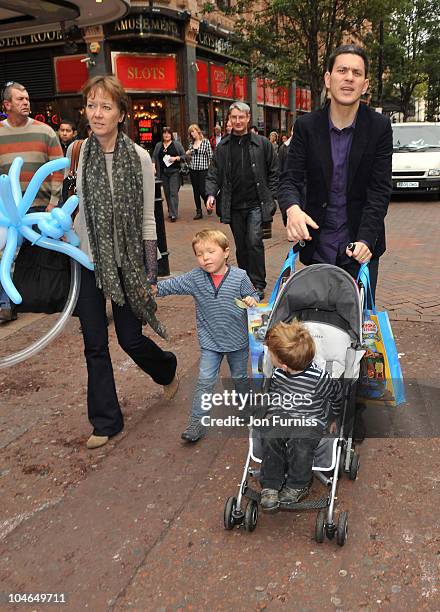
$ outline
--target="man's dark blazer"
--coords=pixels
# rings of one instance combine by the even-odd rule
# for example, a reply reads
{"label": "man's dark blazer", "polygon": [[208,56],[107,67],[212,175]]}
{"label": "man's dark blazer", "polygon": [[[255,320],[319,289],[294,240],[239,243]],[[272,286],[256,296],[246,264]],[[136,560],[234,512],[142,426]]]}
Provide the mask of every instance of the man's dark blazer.
{"label": "man's dark blazer", "polygon": [[[349,156],[347,182],[347,212],[350,241],[364,240],[368,245],[375,259],[381,256],[386,249],[384,219],[386,215],[392,190],[392,130],[390,120],[361,103],[357,114],[352,143]],[[328,204],[333,170],[329,126],[329,106],[298,118],[295,124],[295,136],[290,145],[285,169],[280,178],[278,197],[280,208],[283,213],[296,202],[320,227],[324,224]],[[309,229],[312,240],[308,241],[300,253],[300,259],[306,264],[311,263],[319,235],[319,230]],[[306,185],[305,203],[300,199]]]}

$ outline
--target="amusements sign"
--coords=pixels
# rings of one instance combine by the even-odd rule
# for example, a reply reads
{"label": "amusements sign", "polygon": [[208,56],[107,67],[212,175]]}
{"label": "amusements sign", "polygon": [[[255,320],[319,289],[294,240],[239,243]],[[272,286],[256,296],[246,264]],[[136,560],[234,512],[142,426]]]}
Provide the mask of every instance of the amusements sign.
{"label": "amusements sign", "polygon": [[122,53],[112,52],[112,59],[113,71],[128,92],[144,92],[148,91],[163,92],[176,92],[178,88],[177,85],[177,67],[175,55],[140,54]]}
{"label": "amusements sign", "polygon": [[134,35],[143,36],[150,36],[161,37],[178,40],[183,40],[184,36],[184,29],[183,22],[164,15],[155,15],[133,14],[105,27],[106,34],[106,38],[120,38]]}

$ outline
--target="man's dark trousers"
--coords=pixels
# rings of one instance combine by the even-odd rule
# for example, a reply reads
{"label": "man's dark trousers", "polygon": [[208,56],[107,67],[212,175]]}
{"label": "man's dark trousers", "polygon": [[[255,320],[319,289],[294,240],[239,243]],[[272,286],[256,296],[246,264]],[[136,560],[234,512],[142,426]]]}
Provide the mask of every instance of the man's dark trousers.
{"label": "man's dark trousers", "polygon": [[236,210],[232,209],[230,226],[235,240],[237,261],[239,267],[246,270],[250,279],[257,290],[263,291],[266,286],[266,276],[261,207],[258,205],[253,207],[240,209]]}

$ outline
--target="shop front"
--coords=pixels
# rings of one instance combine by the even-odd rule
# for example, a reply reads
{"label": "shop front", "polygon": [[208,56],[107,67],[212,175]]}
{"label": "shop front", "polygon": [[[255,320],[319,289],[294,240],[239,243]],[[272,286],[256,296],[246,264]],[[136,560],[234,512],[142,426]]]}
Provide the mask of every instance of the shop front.
{"label": "shop front", "polygon": [[161,138],[162,128],[166,125],[171,127],[177,138],[185,141],[182,124],[182,105],[183,101],[182,88],[178,76],[178,59],[176,54],[140,53],[111,52],[113,74],[120,80],[126,91],[130,95],[129,132],[133,140],[148,150],[151,154],[155,145]]}
{"label": "shop front", "polygon": [[203,21],[200,23],[197,41],[197,72],[198,122],[203,132],[210,137],[214,134],[214,126],[220,126],[224,133],[230,105],[234,100],[248,101],[248,77],[230,74],[226,65],[228,61],[232,59],[232,45],[229,33],[218,29]]}
{"label": "shop front", "polygon": [[183,59],[185,43],[185,26],[188,16],[185,12],[164,9],[154,12],[134,10],[125,18],[106,26],[105,35],[111,58],[111,71],[122,83],[130,98],[130,112],[128,118],[128,130],[132,139],[152,153],[155,145],[161,138],[163,125],[170,126],[176,137],[185,142],[184,82],[182,76]]}
{"label": "shop front", "polygon": [[[187,142],[187,127],[196,120],[207,137],[211,137],[217,124],[225,131],[229,107],[233,100],[244,100],[252,108],[252,122],[257,124],[261,133],[267,134],[272,130],[288,132],[295,109],[287,89],[275,88],[269,82],[261,81],[253,84],[244,64],[242,76],[228,72],[227,63],[233,59],[231,33],[203,20],[199,21],[186,10],[177,10],[152,4],[147,8],[133,7],[128,15],[114,22],[81,31],[77,28],[74,38],[67,39],[63,32],[42,32],[37,35],[24,35],[0,40],[0,81],[15,80],[24,84],[30,93],[33,115],[57,129],[61,118],[68,118],[78,122],[83,116],[81,87],[90,76],[113,73],[121,80],[130,97],[130,111],[128,115],[128,130],[131,137],[151,152],[156,142],[160,140],[162,127],[167,124],[186,146]],[[300,93],[297,105],[298,112],[307,112],[309,102],[306,94]]]}
{"label": "shop front", "polygon": [[275,87],[270,80],[260,78],[256,80],[256,95],[258,108],[257,125],[260,132],[268,136],[271,131],[276,131],[279,135],[281,139],[281,134],[287,134],[289,127],[289,117],[290,113],[289,104],[289,90],[285,87]]}
{"label": "shop front", "polygon": [[230,104],[235,100],[246,101],[247,81],[247,77],[242,77],[230,74],[224,64],[202,60],[197,60],[198,123],[205,135],[212,137],[215,126],[220,126],[224,133],[228,115]]}
{"label": "shop front", "polygon": [[[53,31],[4,39],[0,39],[0,82],[16,81],[23,84],[29,92],[31,104],[31,116],[49,125],[57,131],[61,118],[69,118],[77,123],[81,118],[82,102],[80,92],[82,86],[88,77],[87,63],[83,61],[86,57],[86,44],[80,40],[67,46],[61,32]],[[76,52],[65,53],[69,48]]]}

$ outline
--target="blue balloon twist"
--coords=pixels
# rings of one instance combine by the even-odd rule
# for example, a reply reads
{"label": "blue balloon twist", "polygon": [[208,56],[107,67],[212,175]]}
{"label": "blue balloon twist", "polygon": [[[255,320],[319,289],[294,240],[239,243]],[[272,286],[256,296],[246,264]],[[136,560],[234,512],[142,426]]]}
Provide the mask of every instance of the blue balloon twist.
{"label": "blue balloon twist", "polygon": [[[33,244],[43,248],[63,253],[71,257],[90,270],[94,269],[93,264],[84,252],[78,248],[80,241],[73,229],[72,215],[78,203],[78,196],[71,196],[61,208],[55,208],[49,213],[44,212],[27,214],[42,184],[49,174],[66,168],[70,161],[66,158],[60,158],[46,163],[38,169],[32,178],[24,194],[21,193],[20,178],[20,173],[24,160],[20,157],[16,157],[12,163],[8,175],[0,175],[0,229],[5,228],[0,234],[0,252],[3,247],[3,254],[0,263],[0,281],[10,299],[16,304],[21,304],[22,298],[12,282],[11,270],[16,250],[21,244],[24,237]],[[31,228],[37,224],[41,234]],[[60,240],[64,235],[66,240]]]}

